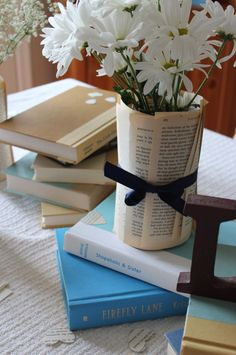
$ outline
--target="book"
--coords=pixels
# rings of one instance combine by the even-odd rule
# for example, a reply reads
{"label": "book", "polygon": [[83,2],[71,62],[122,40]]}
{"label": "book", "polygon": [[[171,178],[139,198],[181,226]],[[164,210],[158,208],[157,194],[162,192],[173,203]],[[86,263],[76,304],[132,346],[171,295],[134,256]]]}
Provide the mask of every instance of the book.
{"label": "book", "polygon": [[183,333],[183,328],[171,331],[170,331],[164,334],[167,340],[167,350],[166,355],[180,355],[181,345]]}
{"label": "book", "polygon": [[59,182],[91,184],[104,184],[115,185],[114,181],[104,176],[104,167],[106,160],[114,164],[117,164],[117,151],[118,150],[114,149],[109,151],[91,157],[89,157],[78,164],[69,166],[64,166],[56,161],[41,155],[37,155],[33,165],[34,171],[34,178],[36,181],[53,182]]}
{"label": "book", "polygon": [[[179,273],[185,271],[190,271],[193,243],[193,236],[183,244],[179,246],[165,250],[157,251],[148,251],[140,250],[123,243],[112,231],[113,227],[114,216],[115,194],[113,193],[101,202],[95,209],[96,214],[102,216],[104,223],[91,225],[86,223],[86,220],[92,212],[68,230],[65,235],[64,249],[69,252],[91,261],[136,278],[164,288],[173,292],[177,292],[176,289]],[[231,247],[236,254],[236,238],[232,238],[236,231],[236,222],[226,222],[221,224],[219,235],[219,242],[217,256],[217,269],[221,274],[221,265],[224,259],[224,243],[230,240],[232,245]]]}
{"label": "book", "polygon": [[104,326],[137,321],[142,320],[153,319],[185,314],[188,302],[188,298],[173,293],[104,267],[70,254],[63,250],[64,236],[66,229],[57,229],[56,234],[58,249],[57,254],[58,266],[68,319],[70,329],[73,330]]}
{"label": "book", "polygon": [[[181,350],[181,355],[231,355],[236,354],[236,303],[196,296],[191,296],[185,323],[184,331]],[[234,269],[230,271],[235,274],[236,265],[236,261],[234,261]],[[225,253],[225,265],[229,264]],[[231,254],[231,245],[228,249]]]}
{"label": "book", "polygon": [[115,101],[116,97],[115,93],[111,91],[107,91],[96,88],[89,88],[77,86],[43,102],[5,121],[0,123],[0,141],[50,156],[63,161],[76,164],[116,137]]}
{"label": "book", "polygon": [[41,206],[41,222],[42,228],[46,229],[49,228],[57,228],[71,226],[75,224],[77,222],[87,214],[87,211],[83,210],[75,210],[43,202],[42,201]]}
{"label": "book", "polygon": [[111,193],[114,188],[113,186],[108,186],[84,184],[54,183],[44,183],[33,180],[34,171],[33,171],[32,167],[36,154],[31,152],[6,169],[6,177],[7,183],[6,190],[9,192],[21,194],[26,194],[32,197],[40,199],[42,201],[60,205],[63,206],[81,210],[81,209],[89,211],[93,208],[107,196]]}

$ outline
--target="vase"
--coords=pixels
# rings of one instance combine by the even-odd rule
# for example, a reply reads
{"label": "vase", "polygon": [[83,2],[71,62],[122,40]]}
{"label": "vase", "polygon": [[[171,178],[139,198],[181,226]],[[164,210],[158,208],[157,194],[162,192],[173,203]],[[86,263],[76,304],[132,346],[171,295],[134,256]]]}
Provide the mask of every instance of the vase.
{"label": "vase", "polygon": [[[4,169],[13,163],[13,156],[12,147],[9,145],[4,143],[0,143],[0,181],[4,180],[6,176],[5,177]],[[4,122],[7,118],[7,104],[6,87],[4,79],[0,76],[0,122]]]}
{"label": "vase", "polygon": [[[121,168],[153,185],[162,186],[184,177],[189,178],[189,175],[196,175],[199,160],[202,137],[205,102],[202,98],[198,97],[198,103],[197,107],[186,112],[161,112],[151,115],[132,110],[121,101],[117,103],[117,127],[118,161]],[[158,250],[180,245],[190,237],[192,230],[192,219],[183,215],[167,203],[156,193],[147,192],[144,197],[135,205],[129,206],[124,202],[126,198],[133,190],[124,184],[117,183],[114,226],[114,231],[123,242],[137,248],[147,250]],[[187,194],[196,192],[196,180],[192,185],[185,189],[181,197],[186,200]]]}

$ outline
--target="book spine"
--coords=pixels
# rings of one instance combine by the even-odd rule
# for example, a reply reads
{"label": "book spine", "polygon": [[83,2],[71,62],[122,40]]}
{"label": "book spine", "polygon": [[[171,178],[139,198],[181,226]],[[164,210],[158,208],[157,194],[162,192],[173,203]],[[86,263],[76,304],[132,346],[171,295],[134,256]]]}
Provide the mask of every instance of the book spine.
{"label": "book spine", "polygon": [[181,355],[200,355],[198,354],[205,355],[234,355],[236,354],[236,350],[224,344],[220,344],[216,343],[213,344],[202,342],[199,340],[187,339],[187,340],[183,338],[181,349]]}
{"label": "book spine", "polygon": [[115,119],[103,126],[99,129],[89,136],[88,136],[78,145],[77,152],[77,163],[81,162],[83,160],[92,154],[115,138],[117,134],[116,127],[116,121]]}
{"label": "book spine", "polygon": [[83,304],[69,306],[68,311],[68,316],[70,329],[74,330],[119,324],[143,320],[147,320],[167,317],[172,316],[185,315],[186,313],[188,303],[188,299],[182,296],[166,291],[160,292],[160,288],[158,291],[145,292],[140,296],[130,294],[123,299],[122,296],[118,296],[112,299],[113,300],[103,299],[95,302],[92,300]]}
{"label": "book spine", "polygon": [[117,271],[157,286],[161,287],[176,293],[176,285],[180,271],[188,271],[190,261],[184,258],[163,251],[158,254],[149,253],[141,251],[124,244],[115,238],[113,234],[102,229],[87,225],[81,222],[69,230],[65,235],[64,242],[64,250],[80,257]]}

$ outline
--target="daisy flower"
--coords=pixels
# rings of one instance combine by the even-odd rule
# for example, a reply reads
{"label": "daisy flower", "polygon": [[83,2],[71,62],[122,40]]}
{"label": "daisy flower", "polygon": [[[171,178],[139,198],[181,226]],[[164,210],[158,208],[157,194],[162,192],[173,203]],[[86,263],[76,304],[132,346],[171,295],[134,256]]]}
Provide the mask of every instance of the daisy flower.
{"label": "daisy flower", "polygon": [[187,91],[192,91],[192,84],[191,82],[184,73],[186,67],[184,65],[180,65],[171,58],[170,51],[166,50],[164,51],[160,51],[156,57],[151,59],[150,57],[146,56],[146,61],[137,63],[135,66],[136,70],[140,71],[137,76],[138,82],[145,82],[143,89],[144,96],[148,94],[158,85],[158,93],[161,97],[166,94],[167,99],[171,99],[173,95],[174,85],[174,81],[178,82],[178,76],[180,77],[186,87]]}
{"label": "daisy flower", "polygon": [[[99,76],[105,76],[103,75],[111,76],[111,73],[118,72],[124,72],[127,68],[127,63],[124,59],[120,54],[121,53],[114,52],[112,57],[111,60],[112,60],[111,65],[111,69],[109,72],[109,66],[107,67],[106,65],[104,68],[104,58],[101,63],[101,68],[97,70],[98,77]],[[132,55],[132,51],[125,50],[124,53],[124,55],[129,57],[131,61]],[[108,72],[104,69],[106,68],[108,71]]]}
{"label": "daisy flower", "polygon": [[190,17],[192,2],[191,0],[185,0],[181,1],[177,0],[160,0],[160,10],[155,15],[156,17],[157,29],[152,40],[145,45],[148,46],[151,42],[157,49],[164,47],[171,51],[173,59],[182,61],[183,60],[190,60],[198,55],[200,49],[202,53],[202,58],[210,57],[214,62],[216,55],[213,45],[217,45],[220,46],[220,42],[214,41],[209,39],[212,34],[215,27],[215,23],[219,21],[219,20],[209,18],[204,11],[197,12],[190,22]]}
{"label": "daisy flower", "polygon": [[82,4],[77,5],[67,1],[66,9],[61,3],[58,3],[60,13],[48,19],[49,23],[52,27],[47,27],[42,30],[43,32],[42,37],[45,37],[41,43],[44,46],[42,52],[45,57],[50,61],[57,64],[57,77],[63,75],[67,70],[73,58],[80,60],[84,60],[80,51],[83,47],[84,43],[77,35],[81,27],[84,27],[84,23],[83,18],[89,18],[88,8]]}
{"label": "daisy flower", "polygon": [[[230,54],[220,59],[221,63],[226,61],[232,57],[236,52],[236,16],[234,8],[230,5],[224,10],[222,6],[221,6],[219,2],[214,2],[210,0],[207,0],[205,5],[204,7],[205,11],[207,11],[211,17],[211,18],[216,19],[219,21],[219,25],[216,27],[215,32],[220,35],[221,38],[226,41],[233,41],[233,46],[232,50]],[[236,66],[236,62],[235,60],[234,66]]]}
{"label": "daisy flower", "polygon": [[131,14],[139,7],[140,7],[143,1],[141,0],[108,0],[110,1],[104,0],[84,0],[88,2],[94,14],[98,15],[97,16],[101,15],[103,17],[108,15],[113,11],[118,9],[119,10],[128,12]]}
{"label": "daisy flower", "polygon": [[140,16],[137,12],[131,17],[129,13],[118,10],[115,10],[104,18],[94,17],[91,20],[91,28],[88,30],[87,28],[83,28],[78,35],[82,42],[87,41],[89,46],[92,50],[104,55],[103,63],[103,67],[108,76],[113,76],[115,69],[118,58],[117,54],[139,46],[139,41],[144,38],[145,33],[143,30],[143,24],[140,20]]}
{"label": "daisy flower", "polygon": [[156,56],[151,58],[149,55],[145,55],[144,57],[146,61],[140,62],[135,65],[135,69],[139,71],[137,78],[139,82],[145,82],[143,89],[144,96],[148,94],[158,85],[158,94],[161,96],[165,95],[168,100],[172,98],[175,91],[178,90],[177,83],[183,83],[183,84],[188,92],[192,92],[193,86],[191,80],[184,74],[195,69],[201,70],[207,77],[207,73],[202,69],[208,65],[198,63],[199,60],[186,60],[182,62],[178,60],[176,62],[171,56],[171,52],[168,50],[164,50],[159,52]]}
{"label": "daisy flower", "polygon": [[[218,1],[207,0],[200,11],[192,11],[192,0],[77,0],[75,5],[68,1],[66,8],[59,3],[60,13],[48,19],[51,26],[43,29],[43,54],[51,61],[57,64],[57,76],[62,75],[66,72],[73,58],[84,60],[80,50],[85,47],[87,54],[95,57],[101,66],[97,71],[98,76],[106,75],[113,78],[115,82],[115,90],[120,93],[122,101],[140,111],[153,114],[158,109],[174,110],[179,109],[187,110],[192,104],[216,65],[221,68],[221,63],[236,54],[236,17],[234,7],[228,6],[225,10]],[[187,99],[180,94],[183,87],[190,92],[194,89],[187,73],[194,70],[202,70],[205,76],[194,94],[186,106],[182,107]],[[234,46],[231,52],[222,58],[222,50],[227,41],[233,41]],[[202,64],[202,60],[210,59],[211,65]],[[152,100],[154,104],[149,104]]]}

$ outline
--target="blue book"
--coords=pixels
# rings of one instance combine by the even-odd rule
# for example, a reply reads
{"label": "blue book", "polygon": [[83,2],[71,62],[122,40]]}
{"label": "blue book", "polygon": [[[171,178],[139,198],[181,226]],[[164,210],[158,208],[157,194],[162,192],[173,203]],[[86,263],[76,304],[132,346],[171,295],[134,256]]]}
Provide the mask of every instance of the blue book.
{"label": "blue book", "polygon": [[166,333],[165,336],[168,342],[167,351],[167,355],[179,355],[181,350],[181,345],[183,334],[183,328],[172,331]]}
{"label": "blue book", "polygon": [[57,255],[58,265],[68,318],[69,328],[73,330],[104,326],[143,320],[161,318],[169,316],[185,315],[188,303],[188,298],[179,295],[128,276],[70,254],[63,250],[64,234],[66,229],[56,229],[56,235],[58,248]]}
{"label": "blue book", "polygon": [[63,183],[41,182],[34,180],[34,174],[33,165],[36,157],[36,153],[29,153],[6,169],[7,183],[7,191],[9,192],[26,195],[30,196],[39,200],[70,208],[86,210],[88,211],[95,207],[98,203],[114,190],[114,186],[90,185],[92,184]]}

